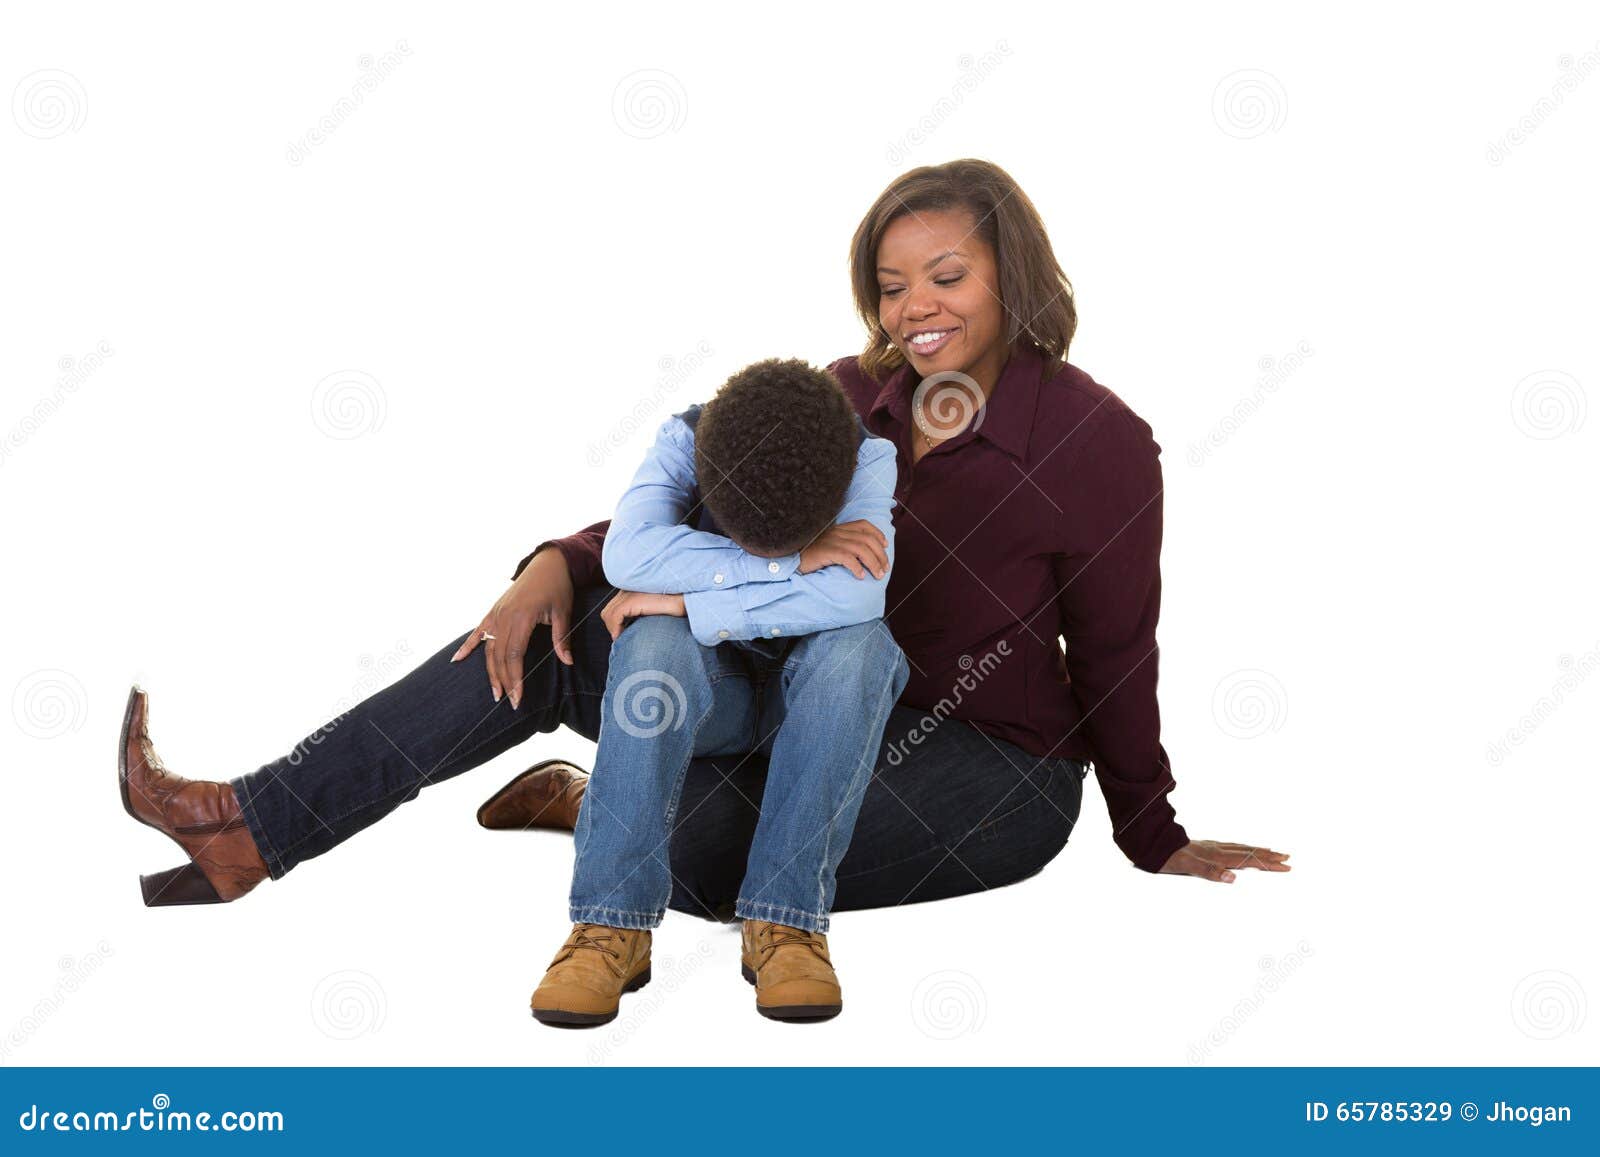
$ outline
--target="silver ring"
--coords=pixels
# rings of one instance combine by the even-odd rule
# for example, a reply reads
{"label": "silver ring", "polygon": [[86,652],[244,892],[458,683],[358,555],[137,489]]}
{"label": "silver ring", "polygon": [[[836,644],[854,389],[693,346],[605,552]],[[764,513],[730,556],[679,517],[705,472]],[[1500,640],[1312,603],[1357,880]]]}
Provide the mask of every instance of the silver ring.
{"label": "silver ring", "polygon": [[496,636],[486,631],[482,631],[480,637],[481,641],[489,641],[494,640]]}

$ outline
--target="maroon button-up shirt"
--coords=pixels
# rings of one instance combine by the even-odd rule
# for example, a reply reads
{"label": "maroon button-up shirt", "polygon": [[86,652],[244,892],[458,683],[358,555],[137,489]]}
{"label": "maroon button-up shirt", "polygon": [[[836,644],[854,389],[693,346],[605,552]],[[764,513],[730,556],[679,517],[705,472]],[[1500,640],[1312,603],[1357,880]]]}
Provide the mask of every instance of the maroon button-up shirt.
{"label": "maroon button-up shirt", "polygon": [[[1016,348],[975,423],[911,463],[913,370],[904,365],[881,384],[866,376],[852,356],[830,365],[871,432],[896,442],[899,467],[895,521],[896,559],[887,590],[886,620],[911,665],[902,705],[967,722],[1034,755],[1091,759],[1111,817],[1116,843],[1137,867],[1155,873],[1188,838],[1166,797],[1175,785],[1160,738],[1157,694],[1162,475],[1152,430],[1116,395],[1071,364],[1049,364],[1039,352]],[[603,582],[600,554],[606,523],[548,543],[563,552],[575,585]]]}

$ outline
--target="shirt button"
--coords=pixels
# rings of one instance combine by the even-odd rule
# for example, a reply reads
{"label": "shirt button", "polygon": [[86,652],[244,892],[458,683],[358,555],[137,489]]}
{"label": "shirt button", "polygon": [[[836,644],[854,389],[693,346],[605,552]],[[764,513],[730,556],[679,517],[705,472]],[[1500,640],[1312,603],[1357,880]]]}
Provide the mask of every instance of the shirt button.
{"label": "shirt button", "polygon": [[780,635],[780,630],[777,626],[770,629],[770,635],[775,637]]}
{"label": "shirt button", "polygon": [[723,583],[725,575],[719,573],[714,575],[713,581],[717,584]]}
{"label": "shirt button", "polygon": [[776,562],[769,562],[767,570],[768,569],[770,573],[778,573],[780,569],[780,565]]}
{"label": "shirt button", "polygon": [[725,630],[719,630],[718,635],[719,638],[729,638],[729,631],[724,629]]}

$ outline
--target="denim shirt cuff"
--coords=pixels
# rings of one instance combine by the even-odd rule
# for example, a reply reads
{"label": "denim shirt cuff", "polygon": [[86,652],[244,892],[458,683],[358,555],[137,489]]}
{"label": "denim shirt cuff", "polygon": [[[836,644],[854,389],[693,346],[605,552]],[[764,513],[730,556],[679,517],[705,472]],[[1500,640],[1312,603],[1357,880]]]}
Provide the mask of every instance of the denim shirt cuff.
{"label": "denim shirt cuff", "polygon": [[703,646],[714,646],[733,639],[749,639],[753,636],[748,615],[744,609],[740,592],[736,589],[689,592],[684,594],[685,609],[691,631],[697,641]]}

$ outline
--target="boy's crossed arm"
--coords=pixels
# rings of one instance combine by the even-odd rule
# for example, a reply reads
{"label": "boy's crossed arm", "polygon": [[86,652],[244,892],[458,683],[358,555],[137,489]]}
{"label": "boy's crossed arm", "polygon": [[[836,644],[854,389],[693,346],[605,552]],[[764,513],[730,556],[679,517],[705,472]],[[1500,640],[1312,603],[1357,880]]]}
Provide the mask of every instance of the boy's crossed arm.
{"label": "boy's crossed arm", "polygon": [[723,535],[697,530],[684,521],[694,516],[692,497],[696,485],[692,436],[683,421],[675,417],[665,421],[615,511],[602,546],[602,565],[607,581],[618,589],[643,593],[674,594],[734,587],[750,582],[774,582],[784,580],[798,568],[798,553],[770,560],[751,555]]}
{"label": "boy's crossed arm", "polygon": [[884,439],[866,437],[858,449],[855,470],[835,524],[799,552],[771,559],[744,551],[730,538],[685,526],[695,485],[693,447],[686,426],[673,418],[666,423],[618,506],[601,554],[607,580],[622,590],[601,614],[614,639],[629,618],[652,614],[687,615],[694,637],[704,645],[763,637],[792,637],[859,623],[883,616],[887,581],[893,558],[892,507],[896,476],[895,447]]}

